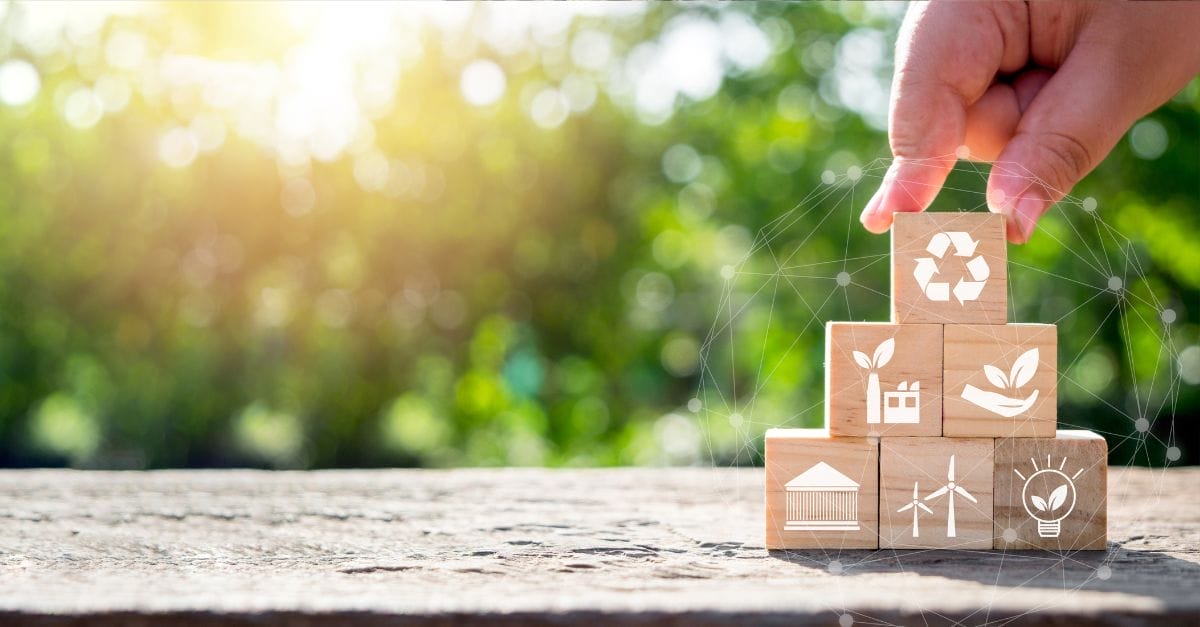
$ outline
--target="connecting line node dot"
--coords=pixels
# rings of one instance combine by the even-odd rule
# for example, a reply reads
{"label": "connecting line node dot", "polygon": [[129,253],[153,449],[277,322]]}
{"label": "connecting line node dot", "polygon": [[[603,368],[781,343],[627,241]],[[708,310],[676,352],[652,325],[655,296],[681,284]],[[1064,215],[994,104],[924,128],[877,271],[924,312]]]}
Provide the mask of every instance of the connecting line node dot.
{"label": "connecting line node dot", "polygon": [[[879,160],[852,165],[842,164],[813,172],[818,180],[808,180],[807,195],[755,236],[753,246],[762,248],[762,261],[775,263],[776,273],[758,273],[750,261],[733,261],[728,265],[715,264],[732,306],[723,306],[705,344],[732,350],[757,350],[758,340],[741,333],[762,333],[765,344],[777,330],[778,307],[796,308],[795,300],[807,300],[810,306],[788,324],[806,325],[813,320],[839,319],[844,306],[847,319],[864,319],[859,300],[850,298],[848,287],[855,286],[854,297],[887,299],[877,272],[879,255],[862,255],[855,241],[847,241],[844,253],[836,240],[828,250],[804,245],[829,211],[836,217],[855,216],[865,200],[856,190],[858,182],[887,183],[915,177],[901,175],[914,170]],[[1129,316],[1129,323],[1142,323],[1177,360],[1182,348],[1171,337],[1187,319],[1173,304],[1181,300],[1156,288],[1127,238],[1116,232],[1098,211],[1098,198],[1067,196],[1061,206],[1084,211],[1058,210],[1054,217],[1087,234],[1097,233],[1097,243],[1089,243],[1085,263],[1101,255],[1110,274],[1096,273],[1083,280],[1091,285],[1090,295],[1099,295],[1095,309],[1111,307],[1114,303],[1147,304],[1146,316]],[[715,376],[726,371],[727,352],[717,351],[701,359],[711,360],[712,379],[703,381],[684,405],[697,422],[730,433],[735,446],[752,449],[762,426],[783,427],[800,426],[795,419],[782,420],[764,414],[748,416],[734,409],[756,407],[750,400],[771,395],[772,369],[764,368],[757,381],[742,382],[751,376],[739,367],[736,374],[729,367],[728,384]],[[933,207],[934,211],[984,211],[985,207],[1008,214],[1019,197],[987,186],[987,170],[960,162],[961,170],[974,170],[978,178],[973,187],[955,190],[966,195],[958,202]],[[1172,467],[1182,462],[1181,446],[1167,446],[1173,439],[1153,447],[1147,436],[1153,431],[1169,434],[1174,415],[1140,415],[1125,410],[1121,429],[1134,428],[1134,439],[1151,447],[1150,456],[1160,466]],[[1027,527],[1000,523],[1000,548],[1009,552],[1012,559],[1030,559],[1022,554],[1037,541]],[[1074,281],[1081,269],[1045,268],[1048,280]],[[826,570],[832,576],[849,575],[849,564],[827,557]],[[830,615],[843,627],[858,624],[847,608],[839,611],[834,606]],[[1016,163],[1000,164],[998,170],[1020,178],[1032,176]],[[1093,564],[1094,580],[1112,580],[1113,566]],[[1168,368],[1158,377],[1177,377],[1191,372],[1189,368]],[[949,160],[945,156],[909,163],[942,166]],[[974,157],[965,145],[952,154],[961,161]],[[846,292],[829,291],[829,279]],[[1144,402],[1135,388],[1129,394],[1135,401]],[[759,320],[770,321],[769,329],[754,323]],[[862,236],[858,230],[847,234],[847,239]],[[1153,321],[1154,306],[1158,308],[1159,324]],[[710,446],[711,462],[719,459]],[[810,293],[827,300],[811,301]],[[1081,355],[1067,355],[1061,357],[1069,361]],[[1191,364],[1190,356],[1180,363]]]}
{"label": "connecting line node dot", "polygon": [[997,189],[993,189],[987,193],[988,204],[992,207],[997,208],[1002,207],[1007,199],[1007,195],[1003,190]]}
{"label": "connecting line node dot", "polygon": [[855,623],[853,616],[847,613],[842,613],[838,620],[840,627],[850,627]]}

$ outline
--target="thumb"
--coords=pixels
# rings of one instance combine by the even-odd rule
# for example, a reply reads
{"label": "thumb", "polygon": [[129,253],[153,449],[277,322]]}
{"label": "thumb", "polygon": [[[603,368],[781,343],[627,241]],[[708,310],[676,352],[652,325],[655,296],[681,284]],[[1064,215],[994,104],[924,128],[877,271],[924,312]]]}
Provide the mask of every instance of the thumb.
{"label": "thumb", "polygon": [[[1149,112],[1185,85],[1195,72],[1191,64],[1168,63],[1160,52],[1140,42],[1164,42],[1168,50],[1195,49],[1195,44],[1184,46],[1153,29],[1165,20],[1200,19],[1200,10],[1184,16],[1156,13],[1169,8],[1154,6],[1155,13],[1110,11],[1104,16],[1108,23],[1094,22],[1085,26],[1078,43],[1024,110],[1014,134],[995,161],[988,181],[987,202],[990,210],[1005,215],[1008,240],[1019,244],[1029,240],[1039,218],[1102,160],[1137,119]],[[1137,41],[1115,44],[1097,33],[1124,33]]]}
{"label": "thumb", "polygon": [[1024,64],[1026,50],[1017,34],[1025,31],[1025,5],[970,3],[913,3],[897,39],[896,63],[889,117],[889,139],[894,159],[880,186],[859,217],[866,229],[880,234],[891,226],[893,213],[922,211],[934,200],[959,156],[959,150],[968,136],[970,109],[989,112],[979,117],[1001,127],[1005,124],[993,120],[1011,119],[1011,129],[1018,115],[1015,104],[1006,107],[1004,98],[985,97],[997,71],[1013,71]]}
{"label": "thumb", "polygon": [[1122,87],[1094,63],[1074,62],[1081,56],[1073,55],[1049,80],[1037,94],[1022,116],[1015,133],[995,161],[988,181],[987,200],[989,210],[1006,216],[1006,228],[1009,241],[1020,244],[1029,239],[1039,218],[1102,160],[1142,112],[1124,93],[1129,87]]}

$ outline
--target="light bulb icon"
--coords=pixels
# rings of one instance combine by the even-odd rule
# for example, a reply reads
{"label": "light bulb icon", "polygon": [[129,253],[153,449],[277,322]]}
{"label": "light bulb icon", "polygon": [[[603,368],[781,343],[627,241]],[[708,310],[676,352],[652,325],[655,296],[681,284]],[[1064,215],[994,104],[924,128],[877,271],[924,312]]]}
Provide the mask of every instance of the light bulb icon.
{"label": "light bulb icon", "polygon": [[1061,521],[1073,511],[1077,496],[1074,480],[1083,472],[1082,468],[1070,477],[1062,471],[1068,460],[1064,457],[1058,468],[1051,467],[1050,457],[1048,454],[1045,468],[1039,468],[1037,462],[1030,458],[1035,472],[1027,477],[1014,467],[1014,472],[1025,482],[1022,491],[1022,502],[1026,511],[1030,517],[1037,521],[1038,535],[1043,538],[1058,538],[1061,531]]}

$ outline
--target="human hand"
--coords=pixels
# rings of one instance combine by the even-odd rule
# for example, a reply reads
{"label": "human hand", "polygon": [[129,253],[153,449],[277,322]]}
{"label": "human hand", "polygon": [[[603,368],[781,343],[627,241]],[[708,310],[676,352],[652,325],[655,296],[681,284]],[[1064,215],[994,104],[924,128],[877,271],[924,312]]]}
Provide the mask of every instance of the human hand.
{"label": "human hand", "polygon": [[987,208],[1006,217],[1007,238],[1014,243],[1027,242],[1039,218],[1104,158],[1135,121],[1169,99],[1200,71],[1200,4],[1161,2],[936,2],[912,4],[898,36],[889,123],[889,138],[894,160],[878,190],[859,218],[868,230],[881,234],[891,226],[893,213],[923,211],[934,199],[964,146],[971,159],[995,162],[987,184]]}

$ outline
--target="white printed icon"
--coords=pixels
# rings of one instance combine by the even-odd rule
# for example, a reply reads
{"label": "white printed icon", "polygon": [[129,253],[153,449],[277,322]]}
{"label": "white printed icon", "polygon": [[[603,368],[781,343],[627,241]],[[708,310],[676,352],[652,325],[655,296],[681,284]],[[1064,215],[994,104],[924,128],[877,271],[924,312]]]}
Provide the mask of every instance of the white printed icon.
{"label": "white printed icon", "polygon": [[890,338],[877,346],[870,357],[860,351],[853,351],[853,358],[860,367],[869,371],[866,393],[867,424],[877,424],[881,422],[892,424],[915,424],[919,422],[919,401],[920,385],[919,381],[900,383],[895,391],[881,392],[878,370],[887,365],[893,356],[895,348],[895,338]]}
{"label": "white printed icon", "polygon": [[823,461],[816,464],[786,483],[786,506],[785,531],[856,531],[860,529],[857,511],[859,484]]}
{"label": "white printed icon", "polygon": [[913,512],[913,520],[912,525],[913,531],[912,538],[920,538],[919,530],[918,509],[923,510],[928,513],[933,514],[933,510],[920,501],[918,494],[918,482],[914,482],[912,501],[898,509],[897,514],[911,509]]}
{"label": "white printed icon", "polygon": [[[961,394],[962,398],[982,408],[1004,417],[1014,417],[1028,410],[1036,402],[1040,390],[1034,389],[1030,395],[1024,398],[1007,396],[1003,394],[982,390],[968,383]],[[989,382],[997,388],[1014,392],[1028,383],[1037,371],[1039,360],[1039,352],[1036,347],[1025,352],[1014,362],[1010,373],[1006,376],[1003,371],[992,365],[984,365],[983,370]]]}
{"label": "white printed icon", "polygon": [[949,302],[951,293],[950,282],[932,280],[940,272],[938,262],[944,258],[952,244],[954,249],[954,257],[973,257],[965,264],[971,280],[960,277],[953,287],[953,295],[960,304],[978,299],[990,274],[990,268],[982,255],[975,256],[975,251],[979,242],[971,239],[967,232],[939,232],[933,235],[926,249],[933,257],[916,258],[914,277],[922,291],[930,301],[941,302]]}
{"label": "white printed icon", "polygon": [[927,501],[948,494],[948,512],[946,536],[950,538],[956,537],[955,502],[956,494],[974,503],[978,503],[977,499],[974,497],[955,481],[955,455],[950,455],[948,471],[947,476],[948,480],[947,484],[936,490],[923,499]]}
{"label": "white printed icon", "polygon": [[1037,521],[1039,536],[1045,538],[1056,538],[1060,535],[1062,519],[1069,515],[1075,506],[1077,494],[1073,480],[1083,472],[1082,468],[1069,478],[1062,470],[1068,460],[1064,457],[1057,469],[1051,468],[1050,457],[1047,456],[1046,468],[1039,469],[1035,460],[1029,459],[1035,471],[1027,478],[1014,467],[1014,473],[1024,481],[1022,492],[1022,502],[1026,511],[1030,517]]}
{"label": "white printed icon", "polygon": [[883,422],[897,424],[915,424],[919,422],[919,394],[920,386],[919,382],[913,382],[910,387],[909,382],[903,381],[897,387],[897,391],[884,393]]}

